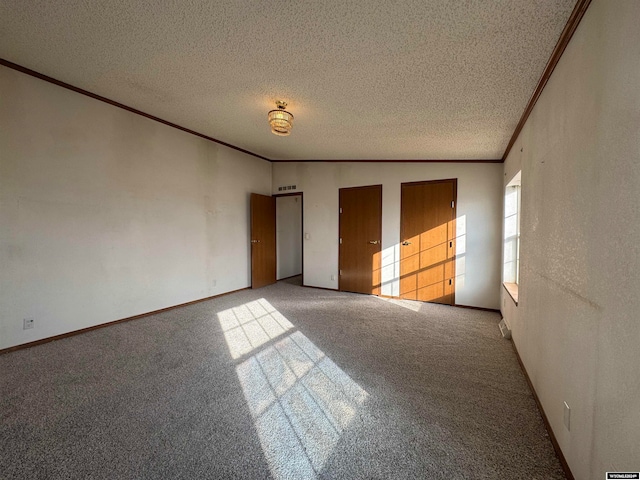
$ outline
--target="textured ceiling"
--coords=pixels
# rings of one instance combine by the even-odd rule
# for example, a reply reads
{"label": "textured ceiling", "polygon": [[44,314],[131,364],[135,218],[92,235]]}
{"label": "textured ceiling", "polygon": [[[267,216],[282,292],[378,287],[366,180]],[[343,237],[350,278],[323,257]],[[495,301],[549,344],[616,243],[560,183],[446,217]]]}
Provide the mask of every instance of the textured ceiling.
{"label": "textured ceiling", "polygon": [[[401,0],[391,1],[297,0],[153,0],[67,0],[45,1],[0,0],[0,57],[161,118],[272,159],[500,159],[571,12],[576,0]],[[292,136],[280,138],[270,133],[266,116],[278,98],[287,101],[295,119]]]}

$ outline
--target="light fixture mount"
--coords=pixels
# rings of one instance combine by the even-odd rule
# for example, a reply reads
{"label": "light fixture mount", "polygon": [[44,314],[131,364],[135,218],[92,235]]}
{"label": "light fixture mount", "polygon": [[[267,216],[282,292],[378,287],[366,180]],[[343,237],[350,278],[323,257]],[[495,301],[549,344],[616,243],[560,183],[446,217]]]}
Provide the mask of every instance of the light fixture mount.
{"label": "light fixture mount", "polygon": [[287,103],[283,101],[279,100],[275,102],[277,108],[268,112],[268,120],[273,134],[280,136],[288,136],[291,132],[294,116],[286,110]]}

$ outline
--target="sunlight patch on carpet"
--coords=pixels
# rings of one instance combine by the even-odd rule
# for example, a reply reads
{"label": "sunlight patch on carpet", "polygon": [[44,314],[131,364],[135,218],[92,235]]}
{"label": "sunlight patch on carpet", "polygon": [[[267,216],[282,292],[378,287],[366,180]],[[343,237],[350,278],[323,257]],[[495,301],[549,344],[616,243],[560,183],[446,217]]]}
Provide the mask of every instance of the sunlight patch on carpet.
{"label": "sunlight patch on carpet", "polygon": [[[289,332],[294,326],[265,300],[260,300],[222,312],[218,316],[234,359],[256,350],[254,354],[237,365],[236,370],[247,403],[253,417],[262,448],[272,474],[276,479],[295,478],[316,479],[328,460],[342,433],[352,421],[359,407],[369,395],[303,334],[299,331]],[[266,347],[258,348],[279,335],[278,341]]]}
{"label": "sunlight patch on carpet", "polygon": [[236,359],[251,352],[255,349],[293,328],[292,324],[265,299],[259,299],[242,305],[219,312],[217,316],[224,333],[232,358]]}

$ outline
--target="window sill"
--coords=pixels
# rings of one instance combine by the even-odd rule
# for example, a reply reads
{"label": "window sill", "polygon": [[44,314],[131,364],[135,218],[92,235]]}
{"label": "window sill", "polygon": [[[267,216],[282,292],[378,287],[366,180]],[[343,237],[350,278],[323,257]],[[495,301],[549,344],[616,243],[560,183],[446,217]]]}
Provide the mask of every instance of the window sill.
{"label": "window sill", "polygon": [[505,289],[514,302],[517,307],[518,305],[518,284],[514,283],[512,283],[504,282],[503,285]]}

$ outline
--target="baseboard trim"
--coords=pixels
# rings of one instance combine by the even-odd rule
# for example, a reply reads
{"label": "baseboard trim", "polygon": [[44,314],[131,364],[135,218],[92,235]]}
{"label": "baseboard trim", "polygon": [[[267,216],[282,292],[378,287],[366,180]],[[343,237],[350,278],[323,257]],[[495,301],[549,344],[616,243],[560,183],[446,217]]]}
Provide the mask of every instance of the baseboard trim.
{"label": "baseboard trim", "polygon": [[187,306],[210,300],[245,290],[251,289],[249,287],[239,289],[208,297],[203,298],[180,304],[125,318],[104,323],[65,333],[10,347],[0,350],[0,355],[15,351],[29,348],[54,341],[81,334],[98,329],[146,317],[168,311],[178,308]]}
{"label": "baseboard trim", "polygon": [[312,286],[306,285],[302,285],[302,287],[306,288],[310,288],[324,290],[337,292],[340,290],[331,288]]}
{"label": "baseboard trim", "polygon": [[531,391],[536,404],[540,413],[554,449],[557,457],[559,460],[566,476],[568,480],[576,480],[570,469],[553,431],[547,417],[542,405],[538,397],[535,389],[532,383],[514,342],[511,341],[518,362]]}
{"label": "baseboard trim", "polygon": [[[445,304],[440,304],[442,305],[455,307],[459,308],[472,309],[476,310],[492,312],[497,313],[501,313],[499,309],[494,309],[490,308],[473,306],[467,305],[455,304],[451,305]],[[379,295],[379,297],[384,298],[398,300],[402,300],[402,298],[397,296]],[[430,302],[421,302],[424,303],[432,303]],[[418,301],[416,300],[410,300],[413,301]]]}
{"label": "baseboard trim", "polygon": [[302,274],[301,272],[300,274],[293,275],[286,277],[275,280],[278,281],[276,282],[286,280],[301,276]]}
{"label": "baseboard trim", "polygon": [[499,313],[501,313],[499,309],[497,309],[482,307],[466,305],[459,304],[455,304],[451,306],[453,306],[459,308],[471,309],[490,312]]}

